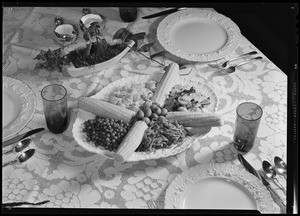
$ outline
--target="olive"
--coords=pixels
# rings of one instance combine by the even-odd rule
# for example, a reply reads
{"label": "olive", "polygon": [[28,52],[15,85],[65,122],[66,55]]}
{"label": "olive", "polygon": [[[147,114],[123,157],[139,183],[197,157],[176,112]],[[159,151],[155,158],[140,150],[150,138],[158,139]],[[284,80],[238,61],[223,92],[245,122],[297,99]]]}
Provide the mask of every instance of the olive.
{"label": "olive", "polygon": [[168,114],[168,110],[166,108],[162,108],[161,111],[161,115],[166,116]]}
{"label": "olive", "polygon": [[151,115],[150,119],[157,119],[158,117],[159,116],[155,113],[151,113],[153,114]]}
{"label": "olive", "polygon": [[143,117],[142,121],[143,120],[147,125],[150,123],[150,119],[147,117]]}
{"label": "olive", "polygon": [[160,109],[162,108],[157,107],[154,112],[158,115],[160,115],[162,110]]}
{"label": "olive", "polygon": [[151,105],[151,101],[145,101],[143,105],[144,109],[146,107],[150,107]]}
{"label": "olive", "polygon": [[140,109],[137,113],[137,117],[138,119],[142,119],[144,116],[144,112],[141,110]]}
{"label": "olive", "polygon": [[147,107],[143,109],[144,115],[146,117],[150,117],[152,113],[151,109],[148,107]]}

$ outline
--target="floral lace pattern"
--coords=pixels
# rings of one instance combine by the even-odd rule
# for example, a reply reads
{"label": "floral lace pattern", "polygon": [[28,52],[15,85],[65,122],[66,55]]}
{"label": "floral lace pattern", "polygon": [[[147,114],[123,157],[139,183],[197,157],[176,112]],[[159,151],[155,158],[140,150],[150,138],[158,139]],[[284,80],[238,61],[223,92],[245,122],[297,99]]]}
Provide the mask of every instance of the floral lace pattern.
{"label": "floral lace pattern", "polygon": [[[272,161],[275,155],[281,157],[286,161],[287,91],[287,79],[286,75],[245,38],[241,36],[241,41],[234,51],[220,60],[207,63],[198,63],[193,66],[193,71],[185,78],[196,79],[212,88],[218,98],[217,112],[224,117],[224,125],[220,127],[215,127],[203,136],[195,140],[192,146],[179,154],[164,158],[119,164],[112,160],[86,150],[75,141],[72,132],[77,110],[70,108],[70,126],[64,133],[57,135],[51,133],[47,130],[32,136],[30,147],[36,149],[36,153],[25,163],[6,166],[2,171],[2,203],[19,201],[36,202],[50,200],[44,207],[71,208],[147,208],[146,200],[154,199],[159,208],[164,208],[166,189],[175,177],[181,172],[198,164],[227,162],[242,168],[237,158],[237,151],[232,144],[233,132],[236,114],[235,109],[242,102],[249,101],[259,104],[264,111],[254,147],[244,156],[255,169],[261,170],[261,161],[266,160]],[[130,51],[116,64],[112,67],[89,75],[74,78],[56,71],[34,70],[36,60],[32,60],[41,49],[54,49],[61,46],[53,38],[54,18],[61,15],[66,23],[71,23],[78,26],[82,8],[70,8],[66,7],[56,8],[49,7],[25,8],[12,8],[19,13],[11,13],[4,6],[4,25],[11,27],[2,31],[5,39],[3,57],[8,63],[7,67],[3,69],[3,75],[18,79],[27,84],[36,95],[36,110],[30,122],[22,129],[20,133],[39,127],[47,128],[43,112],[42,100],[39,95],[43,87],[51,83],[60,83],[68,90],[68,103],[70,107],[76,105],[76,100],[87,92],[98,92],[113,81],[137,75],[131,71],[162,72],[162,67],[156,63],[145,58],[138,53]],[[142,16],[158,12],[164,9],[152,8],[139,8],[138,18],[130,27],[133,32],[146,32],[144,43],[156,42],[149,52],[154,53],[160,51],[161,47],[155,38],[159,18],[153,19],[141,19]],[[218,63],[235,57],[255,49],[265,59],[239,67],[237,71],[229,75],[223,75],[218,72]],[[103,15],[106,19],[104,34],[108,41],[119,28],[127,27],[128,23],[123,23],[119,16],[118,8],[92,8],[93,12]],[[156,59],[166,65],[174,60],[169,55],[164,58],[160,57]],[[14,154],[3,156],[3,163],[15,158]],[[81,43],[83,40],[81,31],[74,45]],[[279,176],[279,180],[282,184],[286,184],[285,180]],[[278,193],[284,197],[283,192],[278,189]]]}

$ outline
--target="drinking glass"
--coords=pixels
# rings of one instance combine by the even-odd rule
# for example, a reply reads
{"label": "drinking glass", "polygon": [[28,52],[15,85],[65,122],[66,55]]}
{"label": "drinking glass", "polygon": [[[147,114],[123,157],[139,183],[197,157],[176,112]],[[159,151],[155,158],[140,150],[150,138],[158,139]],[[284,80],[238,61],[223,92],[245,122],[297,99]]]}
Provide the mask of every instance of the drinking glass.
{"label": "drinking glass", "polygon": [[68,114],[67,99],[66,94],[67,96],[67,91],[64,86],[57,84],[50,84],[42,89],[41,94],[46,122],[48,128],[52,133],[57,134],[63,133],[68,127]]}
{"label": "drinking glass", "polygon": [[119,7],[119,12],[121,19],[125,22],[133,22],[137,17],[137,7]]}
{"label": "drinking glass", "polygon": [[244,152],[248,152],[253,147],[257,133],[260,123],[261,117],[263,113],[262,108],[258,105],[252,102],[244,102],[239,105],[236,110],[237,115],[235,125],[234,138],[233,136],[234,144],[235,148],[239,151]]}

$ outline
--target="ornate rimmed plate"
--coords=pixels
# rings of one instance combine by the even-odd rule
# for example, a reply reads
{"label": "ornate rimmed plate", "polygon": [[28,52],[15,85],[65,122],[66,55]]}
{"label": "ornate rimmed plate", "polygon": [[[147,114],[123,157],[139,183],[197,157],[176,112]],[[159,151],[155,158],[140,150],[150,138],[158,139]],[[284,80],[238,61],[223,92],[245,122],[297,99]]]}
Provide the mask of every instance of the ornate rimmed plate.
{"label": "ornate rimmed plate", "polygon": [[[201,128],[194,128],[192,132],[195,135],[184,138],[182,143],[178,143],[173,145],[169,148],[163,149],[159,149],[152,152],[134,152],[131,156],[127,161],[129,162],[147,160],[152,159],[156,159],[166,157],[178,154],[187,149],[195,143],[198,138],[200,138],[210,131],[211,127],[203,127]],[[79,108],[76,119],[73,125],[73,129],[72,131],[74,138],[78,143],[81,146],[87,150],[104,156],[112,159],[114,152],[106,150],[100,146],[96,147],[92,142],[86,142],[86,135],[82,131],[84,122],[95,117],[95,115],[87,112]],[[123,86],[129,86],[135,83],[144,83],[150,80],[154,80],[158,81],[162,78],[162,74],[155,74],[151,75],[140,75],[124,78],[121,79],[109,84],[105,87],[99,92],[91,97],[108,101],[109,95],[117,89]],[[208,111],[215,112],[217,107],[218,101],[217,97],[213,91],[210,87],[196,80],[184,79],[179,79],[179,83],[193,86],[202,93],[210,97],[212,102],[210,107]]]}
{"label": "ornate rimmed plate", "polygon": [[226,163],[214,163],[210,164],[200,164],[184,171],[174,179],[166,190],[165,201],[165,209],[215,209],[232,210],[236,209],[245,210],[257,210],[262,213],[279,213],[279,209],[274,204],[273,200],[269,192],[258,178],[241,168],[232,164]]}
{"label": "ornate rimmed plate", "polygon": [[157,30],[157,36],[158,40],[165,49],[172,54],[181,58],[191,61],[210,61],[219,59],[231,53],[238,45],[240,40],[241,34],[239,27],[230,19],[223,15],[210,10],[196,9],[190,8],[173,13],[164,18],[160,23]]}
{"label": "ornate rimmed plate", "polygon": [[28,85],[17,79],[5,76],[3,76],[3,97],[2,101],[3,105],[2,116],[3,117],[2,124],[3,130],[2,141],[14,135],[24,128],[32,118],[35,112],[36,106],[36,98],[34,93]]}

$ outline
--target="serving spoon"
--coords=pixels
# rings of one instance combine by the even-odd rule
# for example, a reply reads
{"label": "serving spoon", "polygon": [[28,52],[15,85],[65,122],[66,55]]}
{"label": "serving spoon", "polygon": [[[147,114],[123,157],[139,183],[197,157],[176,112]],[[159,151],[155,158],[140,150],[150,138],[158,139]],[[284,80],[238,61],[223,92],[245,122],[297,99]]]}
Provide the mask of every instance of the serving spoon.
{"label": "serving spoon", "polygon": [[30,144],[31,140],[32,139],[29,138],[22,140],[17,143],[17,145],[15,145],[15,147],[10,150],[7,151],[3,153],[4,155],[15,152],[19,152],[23,150]]}
{"label": "serving spoon", "polygon": [[26,161],[30,158],[32,157],[35,152],[35,149],[30,149],[26,151],[21,154],[15,159],[9,162],[4,163],[2,166],[2,167],[6,167],[5,166],[17,163],[22,163]]}
{"label": "serving spoon", "polygon": [[277,172],[281,175],[283,175],[286,180],[287,166],[286,164],[280,157],[276,156],[275,155],[274,162]]}
{"label": "serving spoon", "polygon": [[262,166],[265,173],[267,177],[273,180],[273,181],[276,180],[276,182],[283,190],[286,195],[285,187],[280,183],[276,177],[276,171],[274,167],[267,161],[263,161]]}
{"label": "serving spoon", "polygon": [[231,66],[225,69],[223,69],[220,71],[224,74],[228,74],[232,73],[236,71],[236,68],[249,63],[262,59],[264,59],[260,56],[250,59],[250,61],[245,62],[238,64],[234,66]]}

